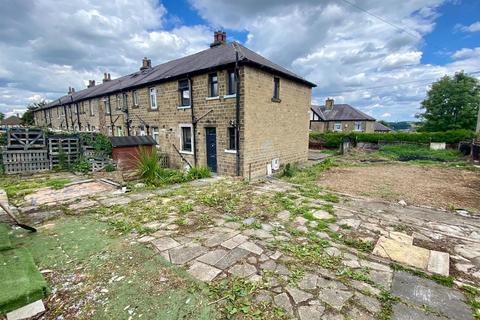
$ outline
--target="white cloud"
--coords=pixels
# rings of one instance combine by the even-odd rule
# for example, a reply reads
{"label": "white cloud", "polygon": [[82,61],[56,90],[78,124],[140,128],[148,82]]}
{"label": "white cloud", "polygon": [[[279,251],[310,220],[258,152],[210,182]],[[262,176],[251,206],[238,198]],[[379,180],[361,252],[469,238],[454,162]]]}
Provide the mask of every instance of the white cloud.
{"label": "white cloud", "polygon": [[455,27],[455,30],[458,30],[464,32],[479,32],[480,30],[480,21],[478,21],[466,26],[461,24],[457,24]]}
{"label": "white cloud", "polygon": [[154,65],[207,48],[213,35],[207,26],[182,26],[166,31],[163,26],[168,13],[165,7],[154,0],[114,1],[89,0],[61,1],[54,0],[30,1],[5,0],[0,2],[0,111],[5,112],[20,109],[35,99],[53,99],[65,94],[70,85],[78,90],[84,88],[88,78],[100,81],[104,72],[110,72],[114,77],[134,72],[141,64],[141,59],[145,56],[151,58]]}

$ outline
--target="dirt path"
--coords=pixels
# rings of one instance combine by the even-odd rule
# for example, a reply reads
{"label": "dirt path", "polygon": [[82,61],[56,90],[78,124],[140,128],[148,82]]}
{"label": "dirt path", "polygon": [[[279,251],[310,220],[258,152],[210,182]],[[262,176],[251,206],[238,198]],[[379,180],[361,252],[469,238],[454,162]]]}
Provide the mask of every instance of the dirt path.
{"label": "dirt path", "polygon": [[408,204],[425,205],[440,208],[464,208],[480,214],[480,174],[471,171],[426,166],[379,164],[373,164],[368,166],[348,167],[335,168],[324,173],[320,179],[320,184],[338,192],[369,197],[391,201],[405,200]]}

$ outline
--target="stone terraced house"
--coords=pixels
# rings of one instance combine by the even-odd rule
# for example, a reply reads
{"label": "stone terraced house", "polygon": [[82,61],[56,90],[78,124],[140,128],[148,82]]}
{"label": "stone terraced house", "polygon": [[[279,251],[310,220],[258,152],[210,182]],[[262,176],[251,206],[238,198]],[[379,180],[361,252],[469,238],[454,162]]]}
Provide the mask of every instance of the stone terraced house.
{"label": "stone terraced house", "polygon": [[308,133],[312,83],[235,42],[227,43],[225,32],[215,32],[214,41],[209,49],[152,67],[150,59],[144,58],[140,70],[113,80],[107,72],[100,85],[91,80],[87,88],[80,91],[70,89],[68,94],[36,110],[34,114],[36,125],[60,130],[101,132],[111,136],[151,135],[158,142],[160,150],[168,154],[170,165],[174,167],[185,167],[188,161],[191,165],[208,166],[213,171],[223,175],[237,175],[249,178],[263,176],[281,164],[307,161],[308,152]]}
{"label": "stone terraced house", "polygon": [[372,117],[347,104],[334,104],[334,99],[327,99],[325,105],[320,106],[312,105],[310,112],[310,127],[311,131],[324,132],[330,131],[335,132],[349,132],[353,131],[360,132],[374,132],[375,118]]}

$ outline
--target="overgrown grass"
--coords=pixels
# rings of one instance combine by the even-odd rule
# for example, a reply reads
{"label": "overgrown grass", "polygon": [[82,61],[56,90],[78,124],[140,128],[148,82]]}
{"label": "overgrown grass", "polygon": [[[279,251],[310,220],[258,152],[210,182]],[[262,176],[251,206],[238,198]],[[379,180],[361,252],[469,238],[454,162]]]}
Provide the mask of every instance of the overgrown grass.
{"label": "overgrown grass", "polygon": [[421,160],[445,162],[448,162],[461,160],[462,154],[457,150],[448,149],[444,150],[432,150],[427,147],[415,145],[409,145],[404,144],[400,145],[386,145],[380,148],[378,152],[382,155],[389,158],[396,160],[402,161]]}
{"label": "overgrown grass", "polygon": [[52,179],[48,178],[24,179],[20,179],[17,177],[3,177],[0,180],[0,187],[6,191],[9,201],[16,202],[20,200],[27,195],[32,193],[41,188],[50,187],[54,189],[61,189],[67,184],[71,182],[71,180],[66,178],[54,178]]}
{"label": "overgrown grass", "polygon": [[280,174],[280,178],[281,177],[290,182],[296,184],[303,184],[316,181],[321,173],[329,169],[335,165],[334,160],[330,158],[328,158],[323,161],[310,167],[300,168],[294,165],[287,164]]}

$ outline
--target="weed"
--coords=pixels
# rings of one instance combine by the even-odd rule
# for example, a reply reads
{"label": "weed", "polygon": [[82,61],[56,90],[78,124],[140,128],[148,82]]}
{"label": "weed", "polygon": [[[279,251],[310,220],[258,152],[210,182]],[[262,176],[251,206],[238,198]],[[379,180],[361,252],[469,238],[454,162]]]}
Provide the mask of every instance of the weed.
{"label": "weed", "polygon": [[348,230],[352,229],[352,227],[350,225],[346,224],[340,224],[339,227],[343,229]]}
{"label": "weed", "polygon": [[377,317],[380,320],[390,320],[392,316],[392,310],[393,304],[400,301],[401,300],[397,297],[393,296],[390,292],[386,290],[382,290],[379,296],[379,299],[382,304],[382,307]]}
{"label": "weed", "polygon": [[344,237],[341,238],[341,240],[344,244],[355,248],[358,250],[368,253],[372,252],[374,247],[374,243],[372,241],[368,241],[359,239]]}
{"label": "weed", "polygon": [[281,241],[274,241],[273,245],[285,253],[293,256],[307,263],[311,263],[322,267],[332,269],[338,267],[341,263],[341,258],[329,255],[324,253],[324,248],[329,245],[326,243],[320,243],[298,244],[289,242]]}
{"label": "weed", "polygon": [[290,275],[288,280],[288,284],[292,286],[297,286],[299,281],[304,277],[305,273],[303,269],[294,269],[296,270],[291,270]]}
{"label": "weed", "polygon": [[337,271],[337,275],[341,277],[347,277],[356,280],[370,283],[371,281],[368,275],[368,270],[363,269],[359,271],[353,271],[351,268],[347,267],[343,267]]}
{"label": "weed", "polygon": [[435,274],[430,275],[422,271],[415,269],[406,267],[396,263],[391,263],[390,266],[393,270],[398,271],[402,271],[410,273],[416,276],[425,278],[437,282],[437,283],[448,287],[452,287],[454,282],[454,278],[451,276],[446,276]]}
{"label": "weed", "polygon": [[185,214],[192,211],[193,209],[193,207],[192,203],[184,202],[180,204],[178,208],[180,214]]}
{"label": "weed", "polygon": [[187,176],[188,180],[200,179],[205,178],[211,177],[211,173],[208,167],[193,167],[188,171]]}
{"label": "weed", "polygon": [[336,195],[328,193],[326,194],[320,195],[319,198],[328,202],[337,203],[341,202],[340,201],[340,198]]}

